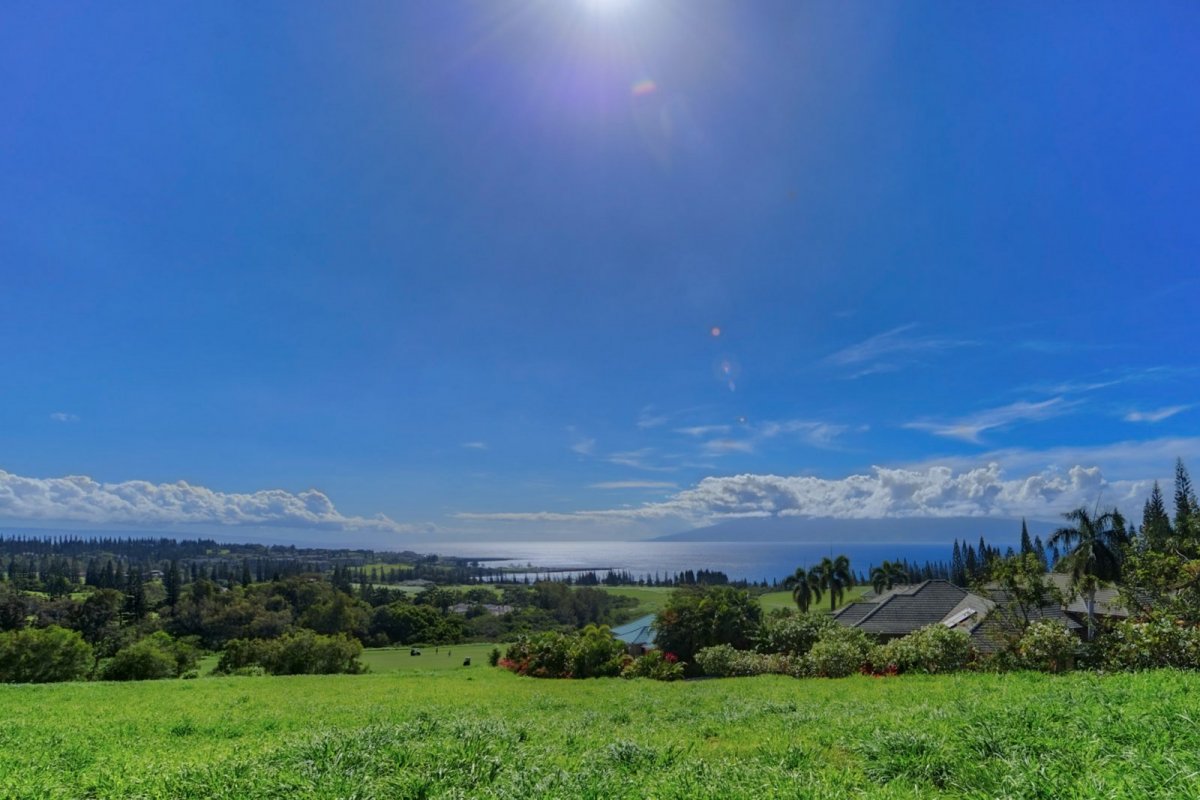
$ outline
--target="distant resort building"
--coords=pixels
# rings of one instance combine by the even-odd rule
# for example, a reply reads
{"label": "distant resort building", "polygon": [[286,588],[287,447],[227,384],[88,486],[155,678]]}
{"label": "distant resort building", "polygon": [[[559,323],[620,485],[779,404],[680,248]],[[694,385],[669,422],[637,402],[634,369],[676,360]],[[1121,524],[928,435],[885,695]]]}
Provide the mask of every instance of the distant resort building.
{"label": "distant resort building", "polygon": [[652,627],[656,614],[649,614],[611,630],[614,637],[623,642],[629,654],[636,657],[643,655],[655,647],[655,632]]}
{"label": "distant resort building", "polygon": [[477,613],[480,608],[484,612],[493,616],[500,616],[511,613],[514,609],[514,606],[505,604],[476,604],[459,603],[449,606],[448,610],[453,613],[466,615],[474,609]]}

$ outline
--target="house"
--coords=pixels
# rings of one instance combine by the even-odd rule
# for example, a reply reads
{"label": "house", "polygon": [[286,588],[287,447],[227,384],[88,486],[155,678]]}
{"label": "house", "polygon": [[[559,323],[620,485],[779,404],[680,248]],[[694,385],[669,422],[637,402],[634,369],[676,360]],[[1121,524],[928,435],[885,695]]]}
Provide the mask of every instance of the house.
{"label": "house", "polygon": [[655,614],[649,614],[618,627],[611,629],[613,636],[625,644],[627,653],[636,657],[643,655],[655,647],[655,632],[652,626],[656,616]]}
{"label": "house", "polygon": [[[938,623],[967,632],[978,652],[991,653],[1003,648],[1011,621],[1002,614],[992,614],[995,608],[1006,603],[1007,595],[996,586],[987,587],[982,595],[943,580],[929,580],[918,584],[898,586],[877,596],[869,595],[838,610],[833,616],[842,625],[859,628],[881,641],[898,638],[925,626]],[[1053,573],[1046,577],[1067,599],[1065,606],[1055,603],[1027,611],[1030,621],[1047,620],[1058,622],[1080,638],[1086,635],[1087,623],[1086,599],[1071,594],[1069,575]],[[1120,605],[1116,589],[1103,588],[1097,591],[1095,613],[1098,619],[1129,616]]]}
{"label": "house", "polygon": [[845,626],[858,628],[882,641],[898,638],[926,626],[939,623],[962,630],[970,635],[976,630],[995,606],[995,602],[944,580],[928,580],[917,584],[897,586],[878,595],[865,597],[860,601],[851,603],[834,613],[834,620]]}
{"label": "house", "polygon": [[510,613],[514,610],[514,606],[506,604],[476,604],[459,603],[449,606],[448,610],[453,613],[460,614],[466,614],[473,609],[481,609],[488,614],[494,616],[501,616]]}

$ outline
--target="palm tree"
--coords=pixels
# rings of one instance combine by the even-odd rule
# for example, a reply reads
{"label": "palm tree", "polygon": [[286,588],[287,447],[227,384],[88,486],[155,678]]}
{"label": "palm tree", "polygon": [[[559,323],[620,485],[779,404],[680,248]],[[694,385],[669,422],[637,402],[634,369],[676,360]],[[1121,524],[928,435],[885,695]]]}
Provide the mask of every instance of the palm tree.
{"label": "palm tree", "polygon": [[833,559],[826,557],[814,570],[820,591],[828,591],[831,600],[830,611],[835,610],[839,602],[843,599],[846,588],[854,586],[855,582],[848,557],[844,555],[840,555]]}
{"label": "palm tree", "polygon": [[874,591],[880,595],[884,590],[890,590],[896,583],[907,583],[909,577],[901,562],[893,562],[885,560],[881,565],[872,569],[871,574],[871,581]]}
{"label": "palm tree", "polygon": [[793,575],[788,577],[784,582],[784,588],[792,590],[792,596],[802,614],[807,613],[812,603],[820,601],[822,593],[818,576],[815,569],[807,571],[802,567],[797,567]]}
{"label": "palm tree", "polygon": [[1086,597],[1088,614],[1088,639],[1093,638],[1095,595],[1100,583],[1120,579],[1122,547],[1129,542],[1124,520],[1116,509],[1094,517],[1083,507],[1064,514],[1065,518],[1075,524],[1060,528],[1051,535],[1048,543],[1053,546],[1061,544],[1071,549],[1063,559],[1064,566],[1069,570],[1073,589]]}

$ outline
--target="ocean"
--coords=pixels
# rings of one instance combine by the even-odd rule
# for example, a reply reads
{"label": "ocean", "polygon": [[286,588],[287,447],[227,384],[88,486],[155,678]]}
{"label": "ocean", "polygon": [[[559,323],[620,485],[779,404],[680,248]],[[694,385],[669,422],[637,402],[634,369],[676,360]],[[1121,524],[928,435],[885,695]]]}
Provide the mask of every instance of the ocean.
{"label": "ocean", "polygon": [[781,581],[800,567],[811,567],[827,556],[845,554],[850,558],[852,570],[866,574],[884,560],[904,559],[919,564],[929,561],[951,561],[952,543],[908,543],[848,542],[837,545],[807,543],[723,542],[602,541],[598,542],[532,542],[480,543],[446,542],[427,545],[416,549],[447,556],[486,559],[489,566],[529,567],[533,575],[540,570],[571,571],[625,570],[638,577],[659,574],[664,576],[685,570],[721,570],[733,580],[764,581]]}

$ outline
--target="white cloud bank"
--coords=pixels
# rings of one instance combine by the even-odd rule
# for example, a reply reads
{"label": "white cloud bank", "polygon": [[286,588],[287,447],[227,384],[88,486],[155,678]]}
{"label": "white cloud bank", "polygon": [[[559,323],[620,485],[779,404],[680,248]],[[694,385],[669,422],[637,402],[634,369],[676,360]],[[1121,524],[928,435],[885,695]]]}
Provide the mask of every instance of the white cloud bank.
{"label": "white cloud bank", "polygon": [[342,515],[325,494],[315,489],[294,493],[283,490],[262,490],[246,494],[220,492],[183,482],[159,484],[136,480],[105,484],[86,476],[69,476],[58,478],[28,478],[0,470],[0,517],[26,521],[40,520],[97,524],[159,525],[200,524],[227,526],[270,526],[327,530],[411,533],[422,529],[396,522],[383,515],[368,518]]}
{"label": "white cloud bank", "polygon": [[1023,473],[1005,468],[998,460],[972,466],[929,465],[901,468],[872,467],[867,473],[835,478],[757,474],[709,477],[667,499],[630,508],[561,512],[460,513],[458,519],[501,522],[583,522],[628,523],[674,520],[695,525],[709,524],[725,519],[772,516],[850,519],[983,517],[1058,520],[1065,511],[1082,506],[1117,506],[1136,519],[1153,481],[1153,476],[1107,480],[1099,466],[1044,467]]}

